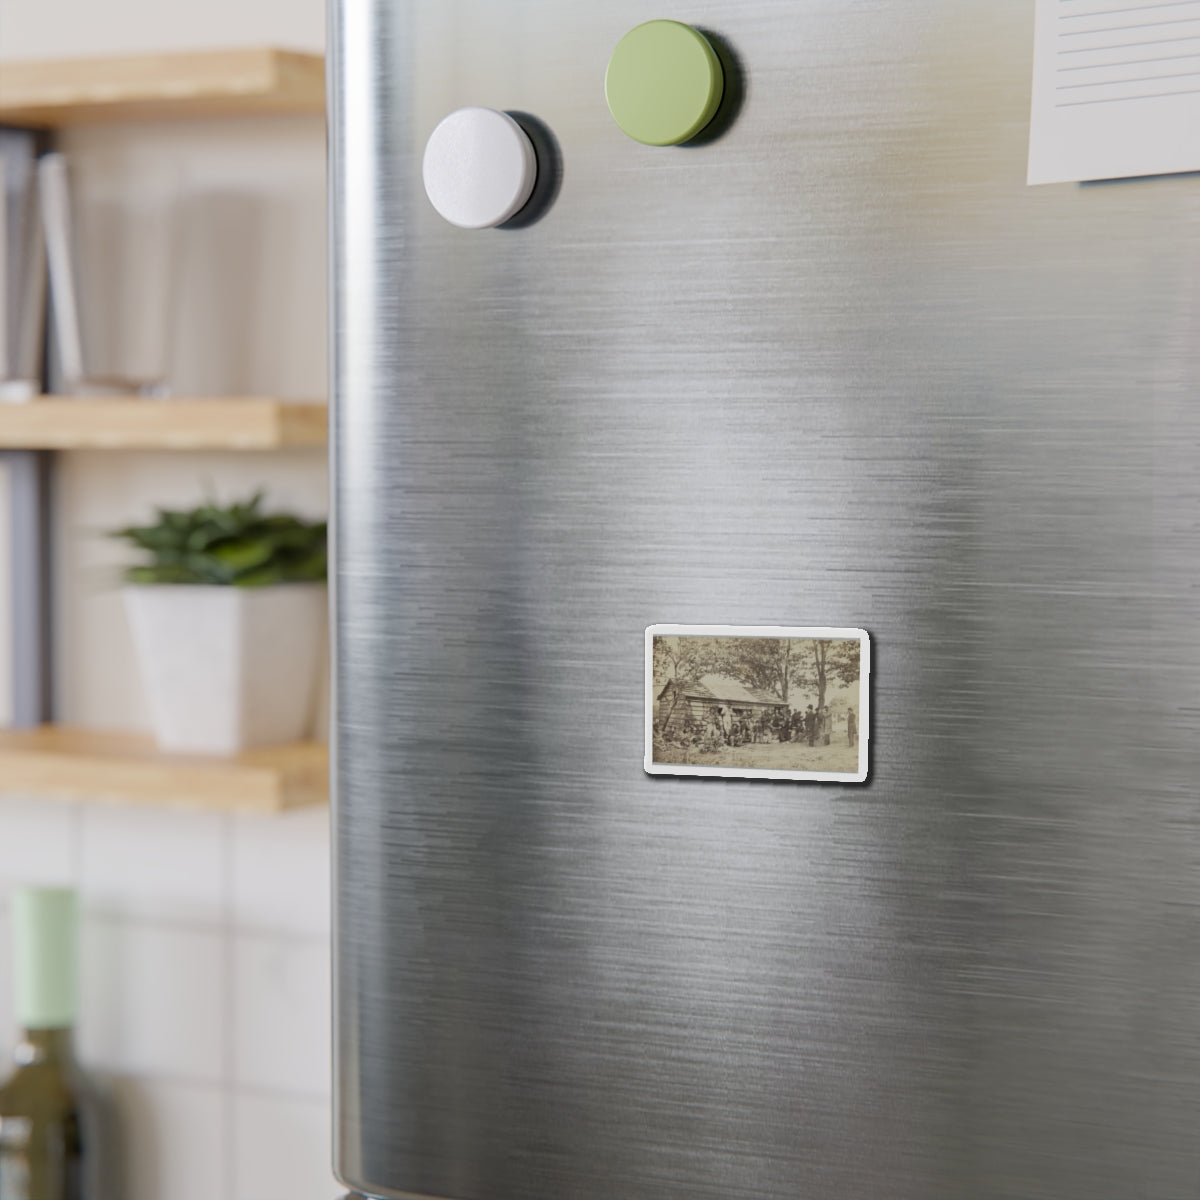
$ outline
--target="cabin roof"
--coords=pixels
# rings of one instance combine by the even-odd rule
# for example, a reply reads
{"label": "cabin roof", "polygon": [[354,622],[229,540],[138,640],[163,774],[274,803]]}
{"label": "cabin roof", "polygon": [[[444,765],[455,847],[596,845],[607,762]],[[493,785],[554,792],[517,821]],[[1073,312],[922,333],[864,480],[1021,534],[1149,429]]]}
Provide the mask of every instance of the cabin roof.
{"label": "cabin roof", "polygon": [[[722,703],[739,704],[751,703],[781,708],[788,707],[779,698],[758,690],[749,688],[724,676],[710,674],[697,681],[689,681],[676,685],[685,697]],[[669,681],[659,692],[660,697],[677,681]]]}

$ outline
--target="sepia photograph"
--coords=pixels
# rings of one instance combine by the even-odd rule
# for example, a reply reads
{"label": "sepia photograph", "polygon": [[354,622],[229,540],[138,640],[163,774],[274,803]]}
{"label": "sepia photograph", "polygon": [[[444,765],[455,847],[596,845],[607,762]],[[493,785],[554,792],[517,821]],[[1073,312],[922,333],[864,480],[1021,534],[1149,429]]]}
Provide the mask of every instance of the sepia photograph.
{"label": "sepia photograph", "polygon": [[816,781],[862,782],[866,780],[869,684],[869,636],[862,629],[842,628],[655,625],[647,629],[646,769],[648,773]]}

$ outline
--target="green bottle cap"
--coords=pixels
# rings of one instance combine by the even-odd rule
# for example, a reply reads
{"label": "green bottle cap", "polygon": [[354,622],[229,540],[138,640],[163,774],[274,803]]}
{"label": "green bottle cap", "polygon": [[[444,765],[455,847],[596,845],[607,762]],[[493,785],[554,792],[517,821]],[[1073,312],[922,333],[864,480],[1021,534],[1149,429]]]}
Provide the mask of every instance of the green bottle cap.
{"label": "green bottle cap", "polygon": [[655,146],[677,145],[692,139],[713,119],[724,92],[724,75],[720,60],[708,40],[695,28],[673,20],[653,20],[636,27],[622,38],[611,56],[606,77],[606,98],[613,117],[624,132],[636,141]]}
{"label": "green bottle cap", "polygon": [[25,888],[14,891],[12,905],[14,923],[16,998],[16,1019],[24,1029],[62,1028],[73,1024],[76,1016],[76,948],[77,910],[75,891],[63,888]]}

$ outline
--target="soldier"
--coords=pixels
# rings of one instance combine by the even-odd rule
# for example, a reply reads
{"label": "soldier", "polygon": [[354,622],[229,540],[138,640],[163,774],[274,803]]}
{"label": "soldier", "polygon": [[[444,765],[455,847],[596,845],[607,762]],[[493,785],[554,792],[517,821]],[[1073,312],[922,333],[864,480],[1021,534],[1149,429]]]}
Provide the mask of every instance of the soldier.
{"label": "soldier", "polygon": [[848,745],[852,747],[856,744],[857,736],[857,726],[854,708],[850,707],[847,713],[847,721]]}
{"label": "soldier", "polygon": [[814,746],[817,732],[818,717],[814,710],[813,706],[809,704],[803,717],[804,729],[807,738],[807,742],[810,747]]}
{"label": "soldier", "polygon": [[828,705],[824,705],[822,713],[823,744],[827,746],[831,744],[832,722],[832,716]]}

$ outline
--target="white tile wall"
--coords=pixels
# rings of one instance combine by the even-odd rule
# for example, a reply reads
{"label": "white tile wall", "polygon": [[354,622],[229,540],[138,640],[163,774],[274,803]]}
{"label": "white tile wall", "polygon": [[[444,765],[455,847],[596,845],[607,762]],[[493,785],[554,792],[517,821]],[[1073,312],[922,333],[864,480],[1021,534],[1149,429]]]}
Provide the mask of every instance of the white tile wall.
{"label": "white tile wall", "polygon": [[234,946],[234,1050],[235,1080],[238,1084],[299,1094],[317,1098],[330,1095],[330,953],[327,941],[289,941],[259,936],[238,936]]}
{"label": "white tile wall", "polygon": [[15,1038],[11,966],[13,959],[9,913],[10,894],[15,887],[28,884],[58,886],[71,884],[76,880],[79,857],[79,823],[73,805],[0,795],[0,1052],[6,1060],[11,1053]]}
{"label": "white tile wall", "polygon": [[80,1015],[79,1051],[87,1061],[111,1071],[161,1075],[197,1082],[220,1083],[224,1076],[226,966],[222,934],[179,927],[93,919],[88,922],[83,946],[82,983],[90,1000]]}
{"label": "white tile wall", "polygon": [[0,1053],[9,1054],[13,1040],[9,892],[27,881],[70,884],[79,888],[82,903],[80,1057],[110,1093],[120,1132],[121,1200],[331,1200],[342,1195],[330,1171],[330,1067],[329,824],[325,808],[269,819],[0,798]]}
{"label": "white tile wall", "polygon": [[6,908],[9,890],[15,885],[26,884],[65,885],[75,878],[78,854],[77,822],[74,808],[66,804],[0,795],[0,900]]}
{"label": "white tile wall", "polygon": [[243,930],[325,937],[330,931],[330,857],[328,849],[329,813],[326,807],[293,810],[279,817],[235,816],[236,834],[233,841],[233,899],[236,925]]}
{"label": "white tile wall", "polygon": [[118,1134],[116,1174],[123,1180],[119,1194],[125,1200],[216,1200],[227,1195],[230,1159],[226,1141],[226,1098],[218,1087],[126,1077],[112,1082],[109,1097]]}
{"label": "white tile wall", "polygon": [[264,1095],[240,1094],[235,1102],[233,1189],[231,1200],[338,1200],[346,1193],[332,1176],[330,1142],[331,1117],[328,1102],[308,1102]]}
{"label": "white tile wall", "polygon": [[151,920],[176,920],[219,929],[224,919],[223,817],[219,814],[97,805],[82,810],[81,880],[93,912]]}

